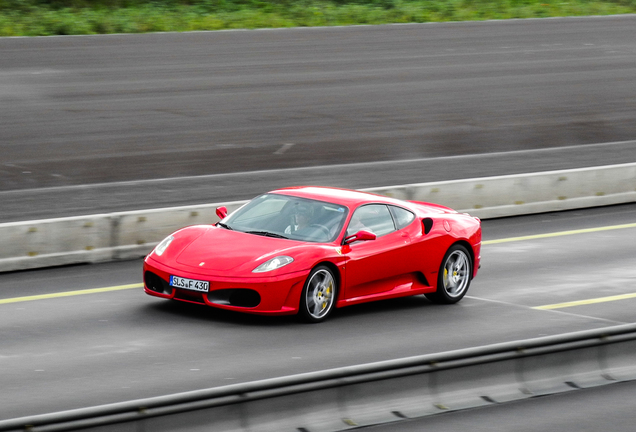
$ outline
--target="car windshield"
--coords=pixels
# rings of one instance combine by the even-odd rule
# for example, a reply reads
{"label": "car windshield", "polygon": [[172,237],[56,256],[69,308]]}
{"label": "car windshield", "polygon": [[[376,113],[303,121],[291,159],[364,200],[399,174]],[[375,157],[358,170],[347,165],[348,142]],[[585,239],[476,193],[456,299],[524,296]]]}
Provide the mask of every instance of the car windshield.
{"label": "car windshield", "polygon": [[331,242],[335,240],[342,229],[348,210],[345,206],[326,202],[284,195],[272,194],[265,194],[254,199],[223,220],[223,224],[233,230],[259,235],[303,241],[316,242]]}

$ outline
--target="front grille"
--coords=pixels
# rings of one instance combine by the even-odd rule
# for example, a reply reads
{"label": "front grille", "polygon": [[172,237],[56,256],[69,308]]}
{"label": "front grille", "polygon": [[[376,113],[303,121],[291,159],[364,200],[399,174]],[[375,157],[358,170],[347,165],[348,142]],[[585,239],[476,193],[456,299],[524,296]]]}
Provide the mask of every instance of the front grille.
{"label": "front grille", "polygon": [[222,289],[209,292],[207,297],[209,302],[216,304],[250,308],[258,306],[260,304],[261,298],[257,291],[249,289]]}
{"label": "front grille", "polygon": [[197,292],[178,289],[176,289],[174,299],[179,300],[195,303],[201,304],[205,304],[202,294]]}

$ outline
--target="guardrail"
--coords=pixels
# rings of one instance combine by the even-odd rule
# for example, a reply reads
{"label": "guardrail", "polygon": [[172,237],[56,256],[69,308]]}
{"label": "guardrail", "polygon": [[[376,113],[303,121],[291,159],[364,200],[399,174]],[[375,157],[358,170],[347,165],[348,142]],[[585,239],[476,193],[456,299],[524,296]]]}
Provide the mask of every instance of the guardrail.
{"label": "guardrail", "polygon": [[188,392],[61,412],[0,421],[0,432],[29,431],[33,432],[79,430],[98,427],[101,432],[185,430],[192,425],[218,431],[336,431],[450,411],[636,379],[636,324],[625,325],[419,356]]}
{"label": "guardrail", "polygon": [[[0,255],[0,271],[7,271],[85,262],[93,262],[142,257],[169,233],[183,226],[216,222],[215,208],[224,204],[231,212],[245,201],[230,202],[51,219],[0,224],[0,237],[4,240]],[[485,219],[490,218],[614,204],[636,201],[636,163],[568,170],[394,186],[366,189],[365,190],[398,198],[438,203]]]}

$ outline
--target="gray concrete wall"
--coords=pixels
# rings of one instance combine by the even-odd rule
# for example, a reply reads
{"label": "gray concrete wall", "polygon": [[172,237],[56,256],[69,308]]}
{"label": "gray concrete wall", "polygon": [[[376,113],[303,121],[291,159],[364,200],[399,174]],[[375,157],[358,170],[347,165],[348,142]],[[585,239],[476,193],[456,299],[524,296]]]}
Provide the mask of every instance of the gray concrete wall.
{"label": "gray concrete wall", "polygon": [[[232,212],[246,201],[235,201],[179,207],[18,222],[0,224],[0,238],[5,239],[0,254],[0,272],[84,262],[96,262],[141,257],[150,252],[155,245],[171,232],[188,225],[215,223],[218,219],[215,214],[215,208],[224,204]],[[636,202],[636,163],[578,169],[438,182],[380,187],[364,190],[398,198],[438,203],[484,219],[632,202]]]}

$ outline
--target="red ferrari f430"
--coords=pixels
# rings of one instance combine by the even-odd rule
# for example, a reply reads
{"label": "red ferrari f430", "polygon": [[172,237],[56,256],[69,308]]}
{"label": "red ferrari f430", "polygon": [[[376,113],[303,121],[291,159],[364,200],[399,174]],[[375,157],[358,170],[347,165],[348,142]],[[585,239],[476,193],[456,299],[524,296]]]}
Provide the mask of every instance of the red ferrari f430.
{"label": "red ferrari f430", "polygon": [[435,303],[456,303],[465,295],[480,265],[481,224],[479,219],[436,204],[400,200],[358,191],[323,187],[293,187],[280,189],[258,196],[228,216],[225,207],[216,209],[221,221],[213,225],[199,225],[186,227],[168,236],[144,259],[144,292],[153,296],[255,314],[270,315],[297,314],[308,322],[320,322],[327,318],[334,309],[370,301],[422,294]]}

